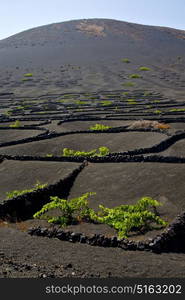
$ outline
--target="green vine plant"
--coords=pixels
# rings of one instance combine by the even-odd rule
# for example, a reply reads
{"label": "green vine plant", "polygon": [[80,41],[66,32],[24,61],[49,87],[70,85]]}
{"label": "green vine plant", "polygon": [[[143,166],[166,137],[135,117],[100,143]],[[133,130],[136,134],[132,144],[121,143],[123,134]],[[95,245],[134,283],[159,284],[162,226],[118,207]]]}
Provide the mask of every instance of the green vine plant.
{"label": "green vine plant", "polygon": [[7,192],[6,195],[6,200],[11,199],[15,197],[17,197],[27,193],[30,193],[39,189],[41,189],[45,188],[48,184],[42,184],[38,181],[37,181],[33,188],[24,190],[14,190],[10,192]]}
{"label": "green vine plant", "polygon": [[21,127],[21,122],[18,120],[17,119],[14,123],[9,125],[9,127],[13,128],[17,128]]}
{"label": "green vine plant", "polygon": [[[96,193],[89,192],[91,193],[86,193],[79,197],[71,199],[72,200],[61,199],[58,197],[50,197],[51,201],[43,206],[41,210],[35,213],[33,217],[35,218],[47,220],[49,223],[58,224],[64,227],[71,224],[75,224],[79,222],[92,222],[97,223],[106,224],[115,229],[118,233],[118,239],[127,238],[130,232],[134,231],[149,230],[153,228],[155,223],[161,228],[166,226],[167,222],[160,218],[157,213],[157,207],[163,205],[158,201],[149,197],[144,197],[138,200],[136,204],[132,205],[122,205],[112,208],[108,208],[102,205],[99,205],[99,211],[96,211],[89,207],[89,197],[95,195]],[[47,213],[55,209],[60,209],[60,215],[55,217],[51,216]]]}
{"label": "green vine plant", "polygon": [[[89,206],[88,198],[93,195],[95,195],[95,193],[85,193],[80,197],[74,198],[70,200],[62,199],[56,196],[57,197],[50,197],[51,201],[43,206],[41,210],[34,214],[34,218],[44,219],[46,220],[50,223],[59,224],[63,227],[78,222],[82,220],[86,221],[91,219],[91,216],[93,211]],[[53,217],[47,214],[49,212],[55,209],[59,209],[61,213],[61,215],[56,217]]]}
{"label": "green vine plant", "polygon": [[102,131],[107,130],[113,128],[111,127],[106,125],[100,124],[95,124],[95,125],[90,127],[90,130],[97,131]]}
{"label": "green vine plant", "polygon": [[66,148],[65,147],[62,151],[62,156],[70,157],[70,156],[74,157],[78,156],[91,157],[102,157],[108,155],[110,152],[109,148],[105,147],[99,147],[97,151],[97,149],[94,149],[88,152],[82,151],[77,151],[72,149]]}

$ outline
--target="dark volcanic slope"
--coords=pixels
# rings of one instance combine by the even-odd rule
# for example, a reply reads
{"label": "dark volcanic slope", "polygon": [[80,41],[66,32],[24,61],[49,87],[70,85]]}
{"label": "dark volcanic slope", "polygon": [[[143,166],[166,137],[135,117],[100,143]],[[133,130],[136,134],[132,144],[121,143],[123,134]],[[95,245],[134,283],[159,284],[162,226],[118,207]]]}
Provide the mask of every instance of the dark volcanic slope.
{"label": "dark volcanic slope", "polygon": [[[95,90],[105,88],[110,90],[110,82],[112,89],[120,89],[123,83],[123,79],[129,79],[129,75],[133,73],[138,73],[138,67],[145,65],[151,67],[152,71],[150,78],[145,74],[139,81],[140,85],[151,87],[160,83],[161,87],[166,88],[171,87],[170,79],[175,85],[177,80],[183,83],[185,79],[179,75],[184,69],[183,64],[185,56],[185,32],[178,30],[168,28],[140,25],[119,21],[103,19],[91,19],[89,20],[79,20],[53,24],[31,29],[15,35],[0,41],[0,64],[2,69],[0,77],[0,92],[6,92],[9,90],[19,93],[25,91],[25,87],[28,92],[41,92],[43,90],[53,92],[58,92],[61,88],[69,91],[88,90]],[[22,80],[27,72],[33,73],[33,77],[26,81]],[[120,59],[129,57],[131,64],[122,63]],[[165,77],[162,81],[160,77]]]}
{"label": "dark volcanic slope", "polygon": [[147,60],[154,59],[160,61],[165,58],[174,57],[174,55],[184,55],[185,36],[185,32],[168,28],[140,25],[120,21],[101,19],[93,19],[89,20],[81,20],[59,23],[43,26],[19,33],[0,42],[1,52],[4,49],[17,52],[18,57],[21,52],[24,51],[24,56],[20,56],[21,61],[29,58],[41,63],[47,58],[53,64],[54,59],[56,63],[67,62],[85,62],[121,58],[126,55],[132,58],[136,58],[136,52],[138,57],[144,57],[147,55]]}

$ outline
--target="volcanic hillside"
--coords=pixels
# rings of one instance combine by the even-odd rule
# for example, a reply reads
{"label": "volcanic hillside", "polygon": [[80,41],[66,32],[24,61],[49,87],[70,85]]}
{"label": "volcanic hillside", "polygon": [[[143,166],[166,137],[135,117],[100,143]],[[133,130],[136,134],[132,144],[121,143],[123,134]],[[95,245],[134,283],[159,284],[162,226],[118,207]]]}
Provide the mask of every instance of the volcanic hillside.
{"label": "volcanic hillside", "polygon": [[[131,75],[139,72],[141,76],[141,78],[135,82],[146,88],[154,85],[159,86],[164,89],[175,88],[177,84],[180,89],[185,85],[184,68],[185,48],[185,31],[168,28],[140,25],[119,21],[104,19],[92,19],[88,20],[79,20],[52,24],[31,29],[15,35],[0,41],[0,60],[1,70],[0,79],[2,92],[12,92],[21,93],[30,92],[40,94],[44,91],[52,93],[58,92],[62,89],[66,91],[95,91],[103,89],[122,89],[123,83]],[[140,72],[138,69],[143,66],[151,68],[150,76],[145,72]],[[34,75],[28,80],[24,80],[24,73],[31,73]],[[124,63],[124,59],[128,59],[131,63]]]}

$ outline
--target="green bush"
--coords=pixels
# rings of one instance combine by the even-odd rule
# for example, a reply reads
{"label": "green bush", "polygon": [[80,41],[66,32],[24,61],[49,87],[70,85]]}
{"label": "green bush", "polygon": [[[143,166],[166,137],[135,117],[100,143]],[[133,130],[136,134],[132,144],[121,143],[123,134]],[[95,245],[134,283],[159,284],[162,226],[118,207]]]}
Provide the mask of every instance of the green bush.
{"label": "green bush", "polygon": [[78,151],[66,148],[63,149],[62,157],[63,156],[68,156],[66,157],[73,156],[71,157],[79,156],[92,157],[96,157],[96,156],[100,157],[108,155],[110,151],[109,150],[107,147],[99,147],[99,149],[94,149],[88,152],[82,151]]}
{"label": "green bush", "polygon": [[141,67],[138,69],[141,71],[150,71],[151,69],[147,67],[143,67],[145,66]]}
{"label": "green bush", "polygon": [[101,124],[95,124],[95,125],[90,127],[90,130],[97,131],[102,131],[107,130],[111,128],[112,128],[112,127]]}
{"label": "green bush", "polygon": [[10,116],[14,113],[13,112],[12,110],[9,110],[5,112],[4,115],[9,116]]}
{"label": "green bush", "polygon": [[46,187],[48,185],[46,184],[41,184],[38,180],[37,182],[32,189],[22,190],[16,190],[9,192],[6,193],[7,197],[6,196],[7,201],[9,199],[11,199],[15,197],[20,196],[27,193],[30,193],[39,189],[42,189]]}
{"label": "green bush", "polygon": [[138,74],[132,74],[128,77],[133,78],[140,78],[142,77]]}
{"label": "green bush", "polygon": [[157,114],[161,114],[163,112],[160,110],[155,110],[154,113]]}
{"label": "green bush", "polygon": [[76,100],[75,103],[77,105],[85,105],[86,104],[87,106],[87,102],[85,101],[80,100]]}
{"label": "green bush", "polygon": [[133,87],[135,84],[132,82],[126,82],[122,84],[124,85],[123,86],[129,87]]}
{"label": "green bush", "polygon": [[112,104],[112,101],[107,100],[103,100],[102,102],[101,100],[101,105],[104,106],[108,106]]}
{"label": "green bush", "polygon": [[130,60],[127,58],[123,58],[125,59],[121,59],[121,62],[126,63],[130,63]]}
{"label": "green bush", "polygon": [[[46,219],[50,223],[59,224],[63,227],[72,224],[76,223],[80,221],[88,221],[99,223],[106,224],[112,227],[117,230],[119,239],[126,238],[131,231],[136,231],[147,230],[151,229],[154,225],[154,223],[162,227],[166,226],[168,224],[157,215],[157,210],[156,208],[162,204],[156,200],[149,197],[144,197],[137,201],[137,203],[133,205],[122,205],[112,208],[108,208],[102,205],[99,205],[99,211],[97,212],[90,208],[88,200],[89,196],[95,195],[97,193],[85,193],[81,197],[70,199],[72,200],[61,199],[58,197],[51,197],[51,202],[43,206],[41,210],[34,214],[33,218]],[[52,217],[47,213],[54,209],[60,209],[60,215],[56,217]]]}
{"label": "green bush", "polygon": [[144,94],[145,97],[153,95],[152,94],[152,93],[148,91],[145,91]]}
{"label": "green bush", "polygon": [[168,111],[173,112],[184,112],[185,110],[185,108],[173,108],[175,109],[171,109]]}
{"label": "green bush", "polygon": [[[94,214],[94,220],[100,223],[106,224],[112,227],[118,231],[118,238],[126,238],[131,231],[144,229],[145,230],[149,230],[152,223],[156,223],[157,225],[166,226],[167,223],[159,217],[156,213],[156,207],[162,205],[159,202],[149,197],[143,197],[134,205],[123,205],[112,208],[107,208],[102,205],[99,205],[100,211],[96,214]],[[149,210],[153,208],[153,212]]]}
{"label": "green bush", "polygon": [[16,120],[14,124],[10,124],[9,127],[13,128],[17,128],[21,127],[21,122],[18,120]]}
{"label": "green bush", "polygon": [[[84,194],[80,197],[69,200],[61,199],[58,197],[52,197],[49,199],[53,200],[47,204],[44,205],[41,210],[34,214],[33,218],[45,219],[50,223],[59,224],[63,227],[72,223],[82,220],[87,220],[89,219],[91,214],[91,210],[88,205],[88,197],[96,193],[87,193],[85,194]],[[59,209],[61,213],[61,215],[56,217],[52,217],[46,213],[54,209]]]}
{"label": "green bush", "polygon": [[46,157],[53,157],[53,154],[46,154]]}
{"label": "green bush", "polygon": [[32,77],[34,75],[31,73],[28,73],[24,74],[24,77]]}
{"label": "green bush", "polygon": [[127,99],[128,104],[136,104],[138,103],[134,100],[136,99]]}

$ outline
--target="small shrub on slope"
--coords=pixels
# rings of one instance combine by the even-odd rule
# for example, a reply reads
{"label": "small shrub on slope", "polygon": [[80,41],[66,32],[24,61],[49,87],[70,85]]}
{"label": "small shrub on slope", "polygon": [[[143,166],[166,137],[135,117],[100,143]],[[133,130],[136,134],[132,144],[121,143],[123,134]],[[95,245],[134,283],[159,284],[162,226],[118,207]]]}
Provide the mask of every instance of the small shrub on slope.
{"label": "small shrub on slope", "polygon": [[30,193],[39,189],[42,189],[46,187],[48,185],[46,184],[41,184],[38,180],[37,182],[32,189],[22,190],[16,190],[9,192],[6,193],[7,197],[6,196],[7,201],[9,199],[11,199],[15,197],[20,196],[27,193]]}
{"label": "small shrub on slope", "polygon": [[101,124],[95,124],[95,125],[90,127],[90,130],[98,131],[102,131],[112,128],[112,127]]}
{"label": "small shrub on slope", "polygon": [[18,120],[16,120],[14,124],[9,125],[9,127],[13,128],[17,128],[21,127],[21,122]]}
{"label": "small shrub on slope", "polygon": [[109,149],[106,147],[99,147],[99,149],[94,149],[88,152],[82,151],[78,151],[66,148],[63,149],[63,153],[62,156],[67,156],[67,157],[71,156],[73,157],[77,156],[94,157],[96,156],[101,157],[109,154]]}

